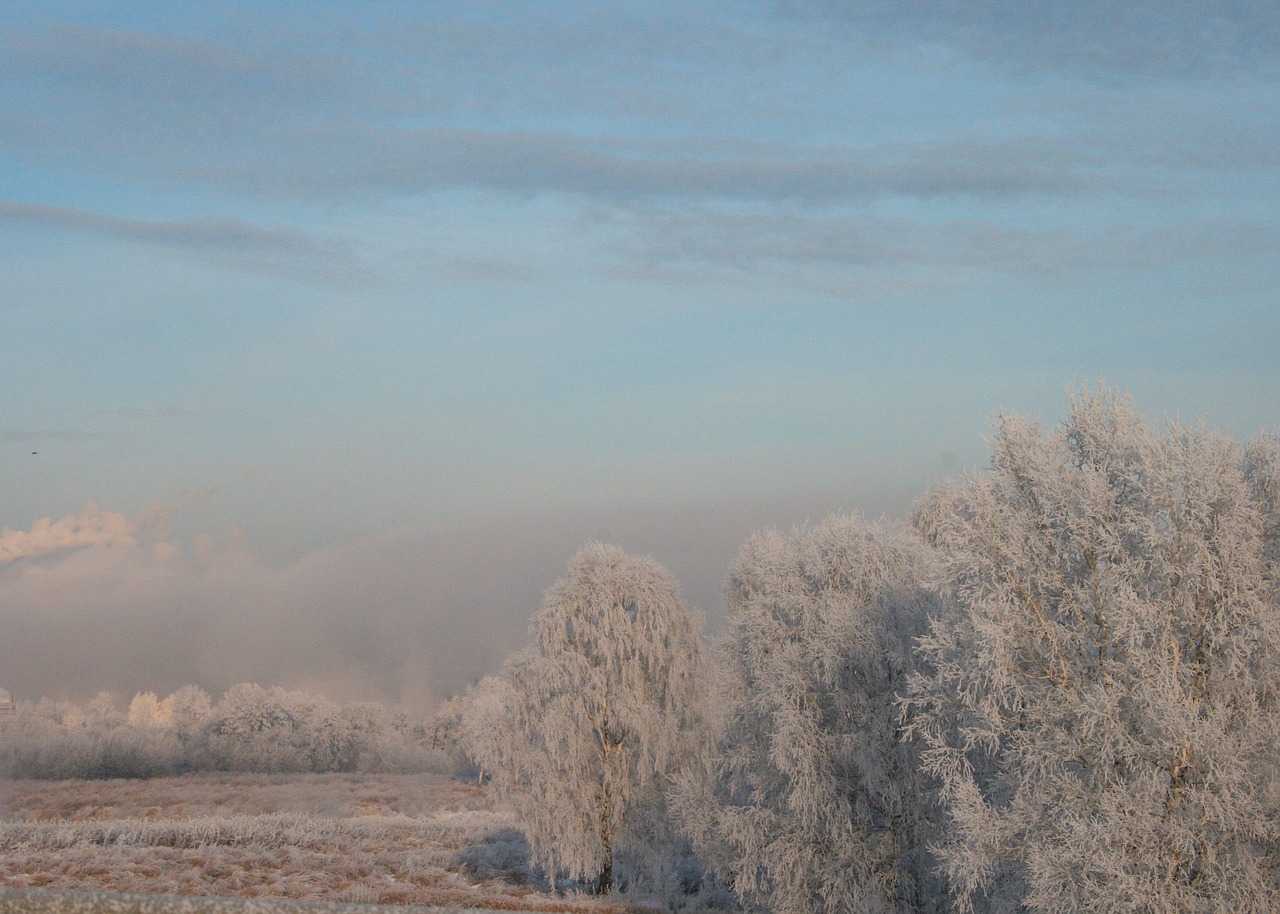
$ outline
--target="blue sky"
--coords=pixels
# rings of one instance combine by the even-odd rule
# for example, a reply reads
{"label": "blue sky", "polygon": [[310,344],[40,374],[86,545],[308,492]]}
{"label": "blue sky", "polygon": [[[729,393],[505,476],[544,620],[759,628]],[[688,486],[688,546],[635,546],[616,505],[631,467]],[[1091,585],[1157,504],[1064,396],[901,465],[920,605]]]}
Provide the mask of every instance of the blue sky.
{"label": "blue sky", "polygon": [[[229,677],[311,684],[400,700],[440,695],[501,660],[578,542],[597,536],[657,555],[714,622],[722,574],[753,526],[802,522],[842,508],[897,515],[939,478],[983,466],[989,421],[1001,409],[1057,421],[1071,385],[1105,378],[1153,417],[1203,418],[1241,438],[1276,427],[1280,332],[1280,8],[1265,2],[850,2],[576,4],[572,3],[6,3],[0,9],[0,373],[10,395],[0,406],[0,523],[11,537],[0,577],[0,615],[80,678],[43,680],[27,650],[0,654],[0,684],[18,694],[110,688],[222,686]],[[74,625],[120,636],[136,653],[90,665]],[[200,605],[196,630],[171,625],[177,603]],[[320,632],[311,648],[287,646],[298,625]],[[267,645],[256,658],[238,636]]]}

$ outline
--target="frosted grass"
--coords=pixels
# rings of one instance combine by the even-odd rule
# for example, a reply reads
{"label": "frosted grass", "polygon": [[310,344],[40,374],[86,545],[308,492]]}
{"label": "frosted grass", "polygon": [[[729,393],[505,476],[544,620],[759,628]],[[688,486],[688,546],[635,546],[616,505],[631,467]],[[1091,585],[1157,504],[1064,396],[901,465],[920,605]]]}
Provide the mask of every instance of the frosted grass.
{"label": "frosted grass", "polygon": [[[488,790],[431,775],[198,775],[147,781],[0,781],[0,888],[39,892],[35,895],[8,895],[0,912],[38,910],[206,910],[187,907],[133,908],[31,907],[45,893],[107,893],[94,899],[132,896],[191,899],[278,900],[304,904],[375,905],[415,906],[438,910],[502,910],[598,912],[622,909],[606,901],[579,895],[552,895],[530,870],[528,845],[508,812],[494,804]],[[257,911],[230,903],[216,911]],[[275,906],[261,911],[324,910]]]}
{"label": "frosted grass", "polygon": [[423,906],[395,906],[310,902],[276,899],[222,899],[163,895],[54,892],[0,888],[0,914],[390,914],[489,914],[494,909]]}

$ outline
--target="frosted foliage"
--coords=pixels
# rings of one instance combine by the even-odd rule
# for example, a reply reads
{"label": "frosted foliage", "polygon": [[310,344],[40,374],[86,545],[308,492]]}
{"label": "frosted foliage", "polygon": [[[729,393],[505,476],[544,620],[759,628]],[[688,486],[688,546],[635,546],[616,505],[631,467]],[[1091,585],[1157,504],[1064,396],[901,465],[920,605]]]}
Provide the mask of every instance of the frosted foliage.
{"label": "frosted foliage", "polygon": [[951,825],[940,852],[964,910],[1187,912],[1274,911],[1277,897],[1277,687],[1280,635],[1276,597],[1276,450],[1274,440],[1261,440],[1244,449],[1205,428],[1150,428],[1126,400],[1104,390],[1075,397],[1068,420],[1051,435],[1016,417],[998,422],[990,474],[938,492],[921,509],[921,529],[943,556],[954,604],[920,643],[922,669],[910,687],[911,730],[924,742],[927,768],[941,784]]}
{"label": "frosted foliage", "polygon": [[162,705],[155,692],[144,692],[135,694],[130,703],[126,722],[131,726],[137,728],[155,728],[166,726],[168,722],[163,712]]}
{"label": "frosted foliage", "polygon": [[569,574],[550,589],[531,625],[532,645],[507,662],[504,687],[490,686],[476,701],[478,718],[502,720],[494,725],[503,738],[481,761],[494,770],[496,785],[513,801],[529,839],[535,863],[549,873],[598,880],[601,890],[610,889],[616,858],[633,879],[649,876],[670,851],[673,839],[665,795],[671,776],[695,755],[701,729],[698,698],[699,628],[682,603],[668,574],[650,558],[630,556],[616,546],[588,544],[571,560]]}
{"label": "frosted foliage", "polygon": [[808,531],[758,533],[743,548],[725,591],[733,628],[717,644],[717,672],[711,704],[719,713],[711,773],[704,785],[685,780],[680,809],[709,862],[728,877],[748,908],[782,913],[918,911],[940,897],[929,876],[913,748],[899,740],[895,694],[909,667],[911,638],[922,629],[932,597],[917,575],[927,556],[925,548],[902,532],[851,516],[837,516]]}
{"label": "frosted foliage", "polygon": [[275,688],[267,690],[258,685],[246,683],[232,686],[211,712],[210,745],[218,767],[234,770],[302,771],[349,771],[382,768],[384,755],[389,751],[389,725],[383,707],[365,703],[338,705],[318,696]]}
{"label": "frosted foliage", "polygon": [[190,737],[197,733],[211,715],[212,701],[207,692],[195,685],[187,685],[179,689],[160,702],[160,709],[164,720],[179,734],[185,737]]}
{"label": "frosted foliage", "polygon": [[466,753],[481,769],[481,776],[508,768],[507,753],[518,745],[512,741],[509,729],[512,712],[512,696],[510,684],[501,677],[487,676],[468,689],[463,697],[458,739]]}
{"label": "frosted foliage", "polygon": [[88,720],[96,724],[106,726],[117,726],[124,722],[124,718],[117,709],[114,698],[109,692],[101,691],[90,701],[86,709]]}

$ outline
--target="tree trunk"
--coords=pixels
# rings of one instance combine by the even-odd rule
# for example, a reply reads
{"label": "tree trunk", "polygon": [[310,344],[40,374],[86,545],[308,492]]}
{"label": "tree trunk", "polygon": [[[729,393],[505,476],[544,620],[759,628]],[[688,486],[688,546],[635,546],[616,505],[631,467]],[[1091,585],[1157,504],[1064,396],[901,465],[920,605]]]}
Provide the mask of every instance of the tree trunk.
{"label": "tree trunk", "polygon": [[613,886],[613,853],[612,848],[613,828],[612,797],[609,791],[603,769],[607,769],[610,759],[610,745],[606,743],[602,758],[602,778],[599,810],[602,866],[598,881],[597,894],[603,895],[609,893]]}
{"label": "tree trunk", "polygon": [[606,851],[602,869],[598,881],[597,894],[604,895],[608,894],[612,890],[613,884],[613,861],[611,848],[606,847]]}

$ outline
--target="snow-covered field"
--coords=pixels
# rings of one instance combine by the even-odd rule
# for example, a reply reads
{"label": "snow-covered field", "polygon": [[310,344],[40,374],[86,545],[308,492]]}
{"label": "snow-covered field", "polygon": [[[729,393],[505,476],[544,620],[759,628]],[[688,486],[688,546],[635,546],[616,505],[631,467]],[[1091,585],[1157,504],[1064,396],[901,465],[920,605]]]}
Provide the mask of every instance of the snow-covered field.
{"label": "snow-covered field", "polygon": [[[225,909],[200,907],[192,897],[301,899],[331,903],[412,905],[499,910],[622,912],[625,907],[584,896],[552,896],[529,872],[526,840],[505,812],[494,807],[487,790],[437,775],[290,775],[202,774],[163,779],[120,781],[0,781],[0,889],[159,894],[188,897],[187,908],[131,906],[129,900],[79,900],[90,906],[31,907],[35,895],[0,892],[0,913],[44,911],[143,912],[178,910],[201,914]],[[293,914],[279,906],[266,908],[274,914]]]}

